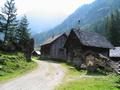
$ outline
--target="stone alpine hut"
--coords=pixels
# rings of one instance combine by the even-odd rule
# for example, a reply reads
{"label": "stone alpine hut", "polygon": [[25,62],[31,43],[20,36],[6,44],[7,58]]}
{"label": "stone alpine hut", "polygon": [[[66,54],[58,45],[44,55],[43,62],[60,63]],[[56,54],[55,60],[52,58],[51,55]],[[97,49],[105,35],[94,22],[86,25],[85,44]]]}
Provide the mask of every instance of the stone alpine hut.
{"label": "stone alpine hut", "polygon": [[66,57],[66,52],[64,48],[63,47],[67,39],[67,35],[65,34],[61,34],[59,35],[50,37],[49,39],[44,42],[41,46],[41,55],[44,57],[52,58],[59,59],[65,59]]}
{"label": "stone alpine hut", "polygon": [[78,29],[72,29],[68,37],[64,46],[65,50],[66,48],[67,61],[70,62],[76,66],[81,68],[84,67],[95,67],[96,65],[95,56],[96,58],[98,54],[101,54],[107,56],[109,55],[109,49],[114,47],[113,46],[105,37],[104,37],[96,33],[84,31],[82,31]]}

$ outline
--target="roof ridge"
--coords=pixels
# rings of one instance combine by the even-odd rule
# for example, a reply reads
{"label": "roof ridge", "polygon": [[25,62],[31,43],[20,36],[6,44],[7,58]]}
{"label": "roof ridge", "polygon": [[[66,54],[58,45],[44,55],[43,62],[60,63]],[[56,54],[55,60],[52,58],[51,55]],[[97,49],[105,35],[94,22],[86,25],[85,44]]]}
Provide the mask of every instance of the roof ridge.
{"label": "roof ridge", "polygon": [[41,46],[44,45],[52,43],[52,42],[60,37],[66,33],[61,33],[63,34],[59,34],[53,37],[52,36],[43,42],[43,44],[41,44]]}
{"label": "roof ridge", "polygon": [[104,48],[113,48],[113,46],[104,36],[100,34],[95,32],[85,31],[78,29],[80,30],[74,29],[73,30],[79,39],[82,44],[86,46],[90,46]]}

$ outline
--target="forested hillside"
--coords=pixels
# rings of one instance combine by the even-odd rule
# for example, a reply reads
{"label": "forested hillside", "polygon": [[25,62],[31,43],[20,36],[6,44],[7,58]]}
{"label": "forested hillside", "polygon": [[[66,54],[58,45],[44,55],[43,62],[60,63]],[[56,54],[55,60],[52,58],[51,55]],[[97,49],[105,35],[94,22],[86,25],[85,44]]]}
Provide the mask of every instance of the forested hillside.
{"label": "forested hillside", "polygon": [[[68,32],[72,29],[70,28],[76,27],[78,23],[77,23],[79,19],[80,21],[80,26],[83,30],[94,31],[101,32],[99,33],[104,34],[105,29],[105,25],[106,17],[116,10],[120,9],[120,0],[96,0],[96,1],[90,4],[84,5],[83,6],[78,8],[75,12],[66,19],[65,18],[64,22],[54,28],[53,29],[46,32],[40,33],[33,36],[35,40],[37,45],[41,43],[45,40],[47,39],[54,34],[54,35],[59,34],[64,32]],[[97,25],[97,28],[101,28],[100,29],[96,29],[96,27]]]}

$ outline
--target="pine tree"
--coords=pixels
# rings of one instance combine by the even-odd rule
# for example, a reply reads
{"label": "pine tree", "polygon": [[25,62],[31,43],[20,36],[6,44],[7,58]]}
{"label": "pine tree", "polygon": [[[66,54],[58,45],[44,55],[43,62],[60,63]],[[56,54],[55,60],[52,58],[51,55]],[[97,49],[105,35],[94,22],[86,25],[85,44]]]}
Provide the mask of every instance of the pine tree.
{"label": "pine tree", "polygon": [[107,22],[108,26],[108,35],[109,39],[112,43],[112,44],[116,46],[120,45],[120,14],[119,10],[116,10],[115,12],[111,14],[108,20],[108,24]]}
{"label": "pine tree", "polygon": [[0,16],[2,20],[2,22],[0,22],[0,24],[2,27],[2,29],[5,35],[4,40],[4,42],[11,40],[13,41],[14,40],[15,32],[17,24],[16,16],[17,14],[16,15],[17,10],[15,6],[15,4],[14,0],[7,0],[6,3],[5,3],[3,8],[2,9],[2,14]]}
{"label": "pine tree", "polygon": [[16,33],[16,37],[20,45],[24,46],[26,41],[30,39],[30,35],[29,31],[30,29],[28,27],[29,24],[26,16],[24,15],[21,19],[18,25],[18,29]]}
{"label": "pine tree", "polygon": [[0,16],[0,32],[3,32],[4,30],[4,22],[3,22],[5,18],[4,17],[1,13]]}

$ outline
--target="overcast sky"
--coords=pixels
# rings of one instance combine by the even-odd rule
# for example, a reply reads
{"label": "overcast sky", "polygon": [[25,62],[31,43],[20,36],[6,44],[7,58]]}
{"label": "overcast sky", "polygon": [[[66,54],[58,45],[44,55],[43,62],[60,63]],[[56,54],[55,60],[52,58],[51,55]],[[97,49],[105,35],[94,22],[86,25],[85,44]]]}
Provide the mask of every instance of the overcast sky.
{"label": "overcast sky", "polygon": [[[38,32],[49,29],[54,27],[58,24],[59,24],[68,16],[72,13],[79,7],[84,4],[88,4],[94,1],[95,0],[15,0],[16,2],[16,6],[18,10],[18,15],[20,16],[26,14],[28,17],[30,24],[30,26],[33,30],[36,26],[37,27],[39,28],[35,30],[38,30]],[[5,1],[6,0],[0,0],[0,6],[2,6]]]}

